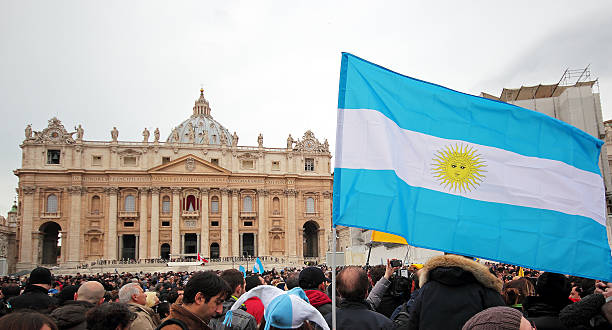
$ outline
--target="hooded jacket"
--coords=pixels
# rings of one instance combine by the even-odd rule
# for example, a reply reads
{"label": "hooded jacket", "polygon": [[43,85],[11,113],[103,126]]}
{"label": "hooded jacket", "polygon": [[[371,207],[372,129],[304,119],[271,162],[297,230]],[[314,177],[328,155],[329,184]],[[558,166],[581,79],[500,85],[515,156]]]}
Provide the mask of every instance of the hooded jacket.
{"label": "hooded jacket", "polygon": [[502,282],[488,271],[487,267],[465,257],[453,255],[444,255],[431,258],[420,271],[419,281],[421,285],[420,293],[416,298],[410,314],[410,318],[407,329],[455,329],[460,330],[466,321],[479,312],[490,307],[499,306],[506,306],[501,295]]}
{"label": "hooded jacket", "polygon": [[55,321],[60,330],[86,330],[86,315],[87,311],[96,305],[86,301],[67,301],[64,305],[54,310],[50,315]]}
{"label": "hooded jacket", "polygon": [[244,329],[253,330],[257,329],[257,324],[255,318],[250,314],[246,312],[246,308],[243,306],[236,310],[232,311],[232,318],[231,327],[226,327],[223,323],[227,311],[230,310],[233,305],[237,300],[232,296],[223,303],[223,310],[221,314],[210,319],[209,326],[212,329]]}
{"label": "hooded jacket", "polygon": [[560,300],[547,299],[539,296],[529,296],[523,305],[527,319],[533,322],[537,329],[545,330],[554,329],[562,330],[564,329],[568,329],[560,320],[559,315],[561,310],[572,302],[567,298]]}
{"label": "hooded jacket", "polygon": [[304,291],[311,305],[317,309],[322,315],[326,315],[327,313],[331,312],[332,308],[332,301],[325,293],[321,291],[316,289],[306,290]]}

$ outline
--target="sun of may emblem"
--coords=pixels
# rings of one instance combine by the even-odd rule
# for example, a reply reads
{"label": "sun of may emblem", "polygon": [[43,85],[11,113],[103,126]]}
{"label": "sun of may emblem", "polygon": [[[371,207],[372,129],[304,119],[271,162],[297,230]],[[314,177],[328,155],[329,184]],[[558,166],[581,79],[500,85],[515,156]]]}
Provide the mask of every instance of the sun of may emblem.
{"label": "sun of may emblem", "polygon": [[482,172],[487,172],[482,168],[486,167],[485,163],[474,148],[461,144],[457,144],[444,147],[436,153],[433,160],[432,169],[435,177],[444,187],[454,192],[466,192],[476,188],[483,180],[485,176]]}

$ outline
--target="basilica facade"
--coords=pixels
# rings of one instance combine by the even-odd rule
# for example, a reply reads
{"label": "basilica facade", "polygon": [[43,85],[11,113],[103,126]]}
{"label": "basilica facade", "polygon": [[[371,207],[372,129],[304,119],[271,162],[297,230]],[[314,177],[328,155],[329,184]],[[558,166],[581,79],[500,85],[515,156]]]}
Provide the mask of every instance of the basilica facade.
{"label": "basilica facade", "polygon": [[160,141],[160,132],[144,130],[141,141],[122,141],[116,128],[112,129],[108,141],[90,141],[85,139],[85,129],[80,125],[70,133],[57,118],[52,118],[45,129],[36,132],[29,124],[25,130],[25,139],[22,144],[22,166],[13,172],[19,177],[17,219],[18,269],[26,269],[36,265],[68,265],[97,260],[180,258],[200,255],[213,259],[236,256],[281,256],[292,262],[323,261],[331,228],[331,195],[332,191],[331,156],[327,139],[322,144],[310,130],[296,140],[290,134],[285,147],[275,148],[264,147],[263,134],[259,135],[255,146],[239,145],[237,132],[232,133],[212,117],[209,104],[201,89],[191,116],[173,129],[165,142]]}

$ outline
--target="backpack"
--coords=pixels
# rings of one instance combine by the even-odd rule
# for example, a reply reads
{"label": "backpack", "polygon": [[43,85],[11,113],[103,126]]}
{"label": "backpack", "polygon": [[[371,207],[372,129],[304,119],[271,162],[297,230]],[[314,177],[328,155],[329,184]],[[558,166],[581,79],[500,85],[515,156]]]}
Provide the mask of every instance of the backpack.
{"label": "backpack", "polygon": [[167,319],[160,324],[156,329],[156,330],[160,330],[164,327],[168,325],[176,325],[180,326],[182,330],[189,330],[188,328],[183,321],[180,320],[175,318],[169,318],[171,319]]}

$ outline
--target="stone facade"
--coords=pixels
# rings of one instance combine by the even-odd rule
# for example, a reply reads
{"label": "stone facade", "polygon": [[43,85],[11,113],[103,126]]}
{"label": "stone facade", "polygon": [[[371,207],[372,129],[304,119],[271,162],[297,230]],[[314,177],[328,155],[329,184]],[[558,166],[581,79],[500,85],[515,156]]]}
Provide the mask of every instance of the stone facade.
{"label": "stone facade", "polygon": [[0,276],[4,276],[16,272],[16,264],[17,260],[16,247],[17,217],[17,208],[15,204],[8,213],[7,217],[0,216]]}
{"label": "stone facade", "polygon": [[322,144],[310,130],[296,141],[289,134],[286,147],[270,148],[263,146],[263,135],[259,135],[256,146],[239,146],[237,133],[232,134],[212,118],[210,107],[201,90],[193,108],[193,115],[175,128],[165,142],[161,142],[159,130],[155,129],[153,141],[148,141],[151,133],[145,128],[141,142],[121,141],[116,127],[110,131],[110,141],[86,141],[81,124],[69,133],[58,119],[52,118],[43,131],[33,131],[30,125],[26,126],[21,168],[14,171],[19,178],[18,231],[19,269],[25,269],[40,264],[74,264],[92,260],[143,259],[194,257],[199,253],[206,258],[219,258],[235,256],[279,256],[297,262],[312,258],[324,260],[331,224],[331,200],[332,182],[329,146],[326,139]]}

